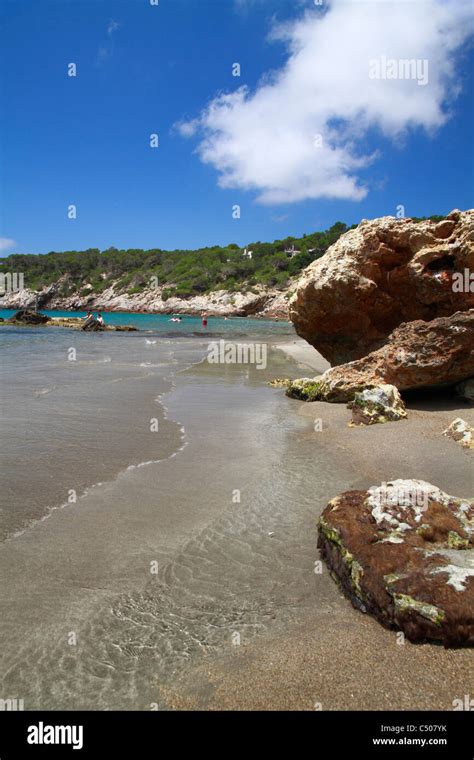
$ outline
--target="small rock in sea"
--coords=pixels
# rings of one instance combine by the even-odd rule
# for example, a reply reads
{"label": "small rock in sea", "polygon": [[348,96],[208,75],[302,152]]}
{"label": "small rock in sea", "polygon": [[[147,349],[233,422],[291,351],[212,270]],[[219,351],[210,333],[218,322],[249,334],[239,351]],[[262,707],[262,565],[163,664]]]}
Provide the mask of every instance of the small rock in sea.
{"label": "small rock in sea", "polygon": [[26,309],[21,309],[14,314],[9,321],[13,323],[32,326],[37,325],[42,325],[47,323],[50,321],[50,317],[40,313]]}
{"label": "small rock in sea", "polygon": [[474,499],[463,499],[448,495],[430,483],[418,480],[397,480],[366,490],[348,491],[333,499],[324,510],[318,524],[318,545],[333,577],[357,610],[364,606],[384,627],[401,629],[411,641],[441,641],[446,646],[474,646]]}
{"label": "small rock in sea", "polygon": [[466,422],[460,418],[456,418],[443,433],[444,436],[451,438],[465,448],[474,448],[474,443],[473,439],[474,429]]}

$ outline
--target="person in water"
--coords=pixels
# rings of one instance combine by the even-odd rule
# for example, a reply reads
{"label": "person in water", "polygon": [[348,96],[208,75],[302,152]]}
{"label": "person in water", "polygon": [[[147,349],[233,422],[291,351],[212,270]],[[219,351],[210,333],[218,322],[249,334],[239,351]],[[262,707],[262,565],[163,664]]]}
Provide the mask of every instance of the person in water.
{"label": "person in water", "polygon": [[203,312],[202,315],[202,325],[203,327],[207,327],[207,316],[205,312]]}
{"label": "person in water", "polygon": [[104,326],[105,324],[104,320],[100,312],[99,312],[97,316],[97,320],[96,320],[99,324],[100,326]]}

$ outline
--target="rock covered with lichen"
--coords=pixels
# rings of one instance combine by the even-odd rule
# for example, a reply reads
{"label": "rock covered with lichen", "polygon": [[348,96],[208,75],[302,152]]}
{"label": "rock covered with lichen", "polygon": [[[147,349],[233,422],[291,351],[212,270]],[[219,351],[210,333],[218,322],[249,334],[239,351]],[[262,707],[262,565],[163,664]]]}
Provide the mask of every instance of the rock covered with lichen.
{"label": "rock covered with lichen", "polygon": [[367,386],[363,383],[346,381],[338,379],[334,381],[329,376],[328,371],[322,375],[311,378],[306,377],[288,381],[286,388],[286,395],[292,398],[309,402],[318,401],[323,401],[331,403],[346,403],[353,400],[357,392],[361,392],[367,387],[374,387],[372,384]]}
{"label": "rock covered with lichen", "polygon": [[318,545],[334,579],[338,582],[355,607],[374,616],[385,626],[400,628],[411,641],[441,641],[446,646],[474,646],[474,499],[463,499],[448,495],[435,486],[421,480],[396,480],[364,491],[348,491],[333,499],[324,510],[318,525]]}
{"label": "rock covered with lichen", "polygon": [[294,380],[274,381],[274,385],[286,388],[286,394],[290,397],[309,402],[318,401],[324,401],[332,403],[342,403],[347,402],[347,406],[352,410],[352,417],[350,425],[369,425],[406,419],[407,415],[404,402],[397,388],[389,384],[370,384],[366,386],[362,383],[341,382],[340,379],[332,380],[329,371],[323,375],[313,378],[301,378]]}

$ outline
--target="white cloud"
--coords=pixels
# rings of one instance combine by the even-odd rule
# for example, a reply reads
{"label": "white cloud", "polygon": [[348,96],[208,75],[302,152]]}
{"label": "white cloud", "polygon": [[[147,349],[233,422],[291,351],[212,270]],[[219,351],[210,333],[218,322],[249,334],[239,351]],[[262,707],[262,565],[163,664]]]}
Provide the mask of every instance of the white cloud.
{"label": "white cloud", "polygon": [[188,138],[194,136],[198,130],[200,125],[200,119],[195,119],[190,121],[183,121],[178,123],[174,125],[176,129],[182,137]]}
{"label": "white cloud", "polygon": [[103,44],[99,45],[96,60],[96,65],[102,66],[104,64],[113,56],[114,50],[114,41],[113,36],[118,30],[122,28],[122,24],[112,19],[107,24],[106,32],[109,39]]}
{"label": "white cloud", "polygon": [[[370,129],[396,142],[402,140],[411,129],[420,128],[432,133],[449,119],[448,101],[459,93],[461,84],[456,71],[454,55],[469,36],[473,12],[470,0],[371,0],[332,0],[323,11],[309,11],[300,19],[280,25],[272,30],[272,38],[284,41],[288,48],[288,58],[281,70],[267,75],[253,92],[244,86],[214,98],[197,119],[177,125],[184,137],[199,135],[198,156],[219,171],[219,186],[255,191],[260,203],[275,204],[317,198],[362,199],[367,192],[360,179],[360,171],[377,158],[377,154],[368,154],[364,144]],[[398,73],[403,69],[397,62],[407,59],[418,59],[420,80],[428,76],[427,84],[413,79],[373,79],[374,60],[380,62],[379,70],[389,75],[390,60],[395,60]]]}
{"label": "white cloud", "polygon": [[121,24],[112,19],[109,23],[107,27],[107,32],[108,36],[112,36],[113,33],[121,28]]}
{"label": "white cloud", "polygon": [[4,251],[15,246],[16,246],[16,241],[12,239],[1,237],[0,238],[0,251]]}

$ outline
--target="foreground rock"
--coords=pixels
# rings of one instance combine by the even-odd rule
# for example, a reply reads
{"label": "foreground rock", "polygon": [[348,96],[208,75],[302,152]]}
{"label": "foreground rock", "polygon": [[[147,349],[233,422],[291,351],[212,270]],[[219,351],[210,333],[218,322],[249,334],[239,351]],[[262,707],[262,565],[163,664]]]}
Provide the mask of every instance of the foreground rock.
{"label": "foreground rock", "polygon": [[474,210],[464,212],[453,211],[441,222],[418,221],[388,217],[362,222],[357,228],[346,233],[328,250],[325,256],[310,265],[304,272],[289,306],[291,318],[298,334],[309,342],[333,365],[357,359],[379,348],[394,329],[402,323],[418,320],[429,321],[474,307],[474,293],[467,287],[459,289],[457,278],[467,270],[474,271]]}
{"label": "foreground rock", "polygon": [[474,430],[467,422],[460,418],[456,418],[443,433],[443,435],[451,438],[465,448],[474,448],[474,442],[473,440]]}
{"label": "foreground rock", "polygon": [[450,317],[436,319],[429,322],[418,321],[402,325],[393,332],[383,347],[361,359],[331,368],[317,378],[295,381],[290,384],[287,392],[289,396],[311,400],[323,400],[333,402],[348,402],[353,400],[356,393],[385,384],[393,385],[400,391],[459,383],[474,374],[474,309],[467,312],[458,312]]}
{"label": "foreground rock", "polygon": [[355,607],[374,616],[386,627],[399,627],[411,641],[441,641],[447,646],[474,645],[474,550],[473,546],[474,500],[465,500],[450,496],[429,483],[416,480],[397,480],[365,491],[349,491],[333,499],[324,510],[318,525],[318,545],[334,579],[338,582]]}

